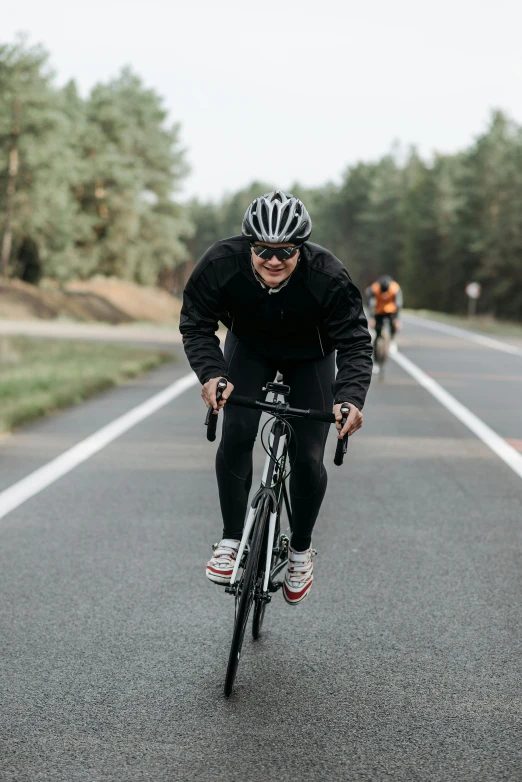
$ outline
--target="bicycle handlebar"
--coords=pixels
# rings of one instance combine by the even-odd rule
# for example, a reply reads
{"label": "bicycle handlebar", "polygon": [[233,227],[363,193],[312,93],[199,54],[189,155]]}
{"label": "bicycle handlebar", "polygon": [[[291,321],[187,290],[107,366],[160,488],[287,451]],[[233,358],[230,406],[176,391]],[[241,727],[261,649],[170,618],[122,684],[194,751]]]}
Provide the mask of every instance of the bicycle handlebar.
{"label": "bicycle handlebar", "polygon": [[[299,417],[329,423],[335,423],[335,414],[319,410],[293,408],[285,402],[272,402],[260,401],[234,393],[227,399],[227,404],[287,416]],[[218,415],[214,413],[213,407],[208,407],[205,423],[207,427],[207,439],[212,442],[216,439],[216,431]],[[337,441],[334,464],[338,466],[342,465],[347,450],[349,437],[345,435],[342,439]],[[220,401],[227,384],[225,380],[220,380],[217,387],[216,400]],[[342,417],[341,428],[343,427],[349,414],[350,408],[349,404],[344,404],[341,408]]]}
{"label": "bicycle handlebar", "polygon": [[261,410],[267,412],[299,417],[307,418],[328,423],[335,423],[335,418],[334,414],[319,410],[294,408],[282,402],[273,403],[256,400],[233,393],[228,400],[227,404]]}

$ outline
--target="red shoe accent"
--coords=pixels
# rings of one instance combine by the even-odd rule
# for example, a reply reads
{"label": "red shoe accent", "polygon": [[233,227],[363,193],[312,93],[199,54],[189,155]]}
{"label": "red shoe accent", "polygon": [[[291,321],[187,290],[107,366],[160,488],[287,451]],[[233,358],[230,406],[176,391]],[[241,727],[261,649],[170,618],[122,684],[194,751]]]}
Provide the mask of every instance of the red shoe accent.
{"label": "red shoe accent", "polygon": [[219,575],[227,576],[231,576],[233,572],[233,568],[229,570],[223,571],[225,570],[216,569],[208,565],[207,566],[207,570],[208,570]]}
{"label": "red shoe accent", "polygon": [[303,597],[310,588],[311,588],[313,581],[311,581],[298,593],[289,590],[284,582],[283,587],[284,591],[290,602],[296,602]]}

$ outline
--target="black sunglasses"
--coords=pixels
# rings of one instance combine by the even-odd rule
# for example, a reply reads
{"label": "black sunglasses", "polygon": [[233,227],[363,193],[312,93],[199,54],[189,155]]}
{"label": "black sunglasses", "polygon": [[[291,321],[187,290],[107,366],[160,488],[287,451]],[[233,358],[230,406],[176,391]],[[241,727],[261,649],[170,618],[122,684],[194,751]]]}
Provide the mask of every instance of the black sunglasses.
{"label": "black sunglasses", "polygon": [[260,258],[266,260],[271,260],[274,256],[280,261],[290,260],[300,248],[300,246],[284,247],[277,248],[254,244],[250,245],[256,255]]}

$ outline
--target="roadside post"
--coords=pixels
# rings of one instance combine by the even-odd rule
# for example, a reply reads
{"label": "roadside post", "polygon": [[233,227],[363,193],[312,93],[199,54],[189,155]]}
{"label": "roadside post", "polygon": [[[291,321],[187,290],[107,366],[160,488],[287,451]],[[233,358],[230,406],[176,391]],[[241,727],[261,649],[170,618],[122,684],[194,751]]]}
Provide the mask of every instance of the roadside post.
{"label": "roadside post", "polygon": [[476,309],[477,301],[481,294],[481,287],[480,283],[476,282],[471,282],[466,285],[465,291],[468,297],[468,317],[474,317],[476,313]]}

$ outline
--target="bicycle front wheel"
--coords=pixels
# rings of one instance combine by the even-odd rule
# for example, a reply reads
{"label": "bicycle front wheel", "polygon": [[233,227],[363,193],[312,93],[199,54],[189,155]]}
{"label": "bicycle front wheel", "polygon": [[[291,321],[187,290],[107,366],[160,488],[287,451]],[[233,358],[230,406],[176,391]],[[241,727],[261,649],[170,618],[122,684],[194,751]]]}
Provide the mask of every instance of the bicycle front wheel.
{"label": "bicycle front wheel", "polygon": [[[254,611],[252,627],[252,632],[254,640],[256,640],[260,637],[266,610],[267,603],[263,600],[258,600],[254,607]],[[273,546],[275,541],[279,541],[280,533],[280,528],[279,517],[277,520],[273,541],[266,541],[266,545]],[[271,569],[277,564],[278,558],[276,555],[272,555],[271,562]],[[268,537],[268,526],[265,526],[265,536]],[[266,551],[265,545],[264,550]]]}
{"label": "bicycle front wheel", "polygon": [[253,527],[253,537],[243,576],[239,584],[239,597],[235,623],[225,682],[224,691],[227,697],[231,695],[238,667],[246,627],[254,598],[258,572],[259,563],[265,537],[265,530],[269,512],[269,504],[266,496],[261,502],[257,509]]}

